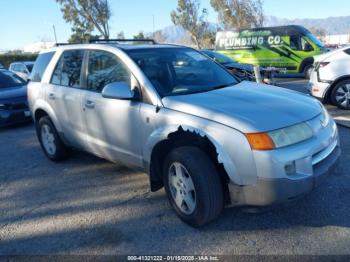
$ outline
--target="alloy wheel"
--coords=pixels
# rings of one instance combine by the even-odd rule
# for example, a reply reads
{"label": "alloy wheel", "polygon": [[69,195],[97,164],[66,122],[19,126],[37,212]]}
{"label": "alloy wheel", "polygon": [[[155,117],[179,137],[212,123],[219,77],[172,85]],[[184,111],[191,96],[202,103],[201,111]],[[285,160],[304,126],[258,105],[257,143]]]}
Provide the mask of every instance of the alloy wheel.
{"label": "alloy wheel", "polygon": [[184,213],[188,215],[192,213],[195,209],[196,205],[196,195],[194,185],[190,174],[187,170],[182,164],[178,162],[174,162],[170,167],[168,172],[169,180],[169,186],[171,193],[171,195],[177,207]]}
{"label": "alloy wheel", "polygon": [[41,137],[43,145],[46,151],[49,155],[53,155],[56,153],[56,149],[55,138],[53,133],[49,125],[45,124],[41,126]]}
{"label": "alloy wheel", "polygon": [[345,84],[341,86],[336,90],[336,97],[335,95],[336,102],[340,105],[345,108],[349,108],[350,106],[350,84]]}

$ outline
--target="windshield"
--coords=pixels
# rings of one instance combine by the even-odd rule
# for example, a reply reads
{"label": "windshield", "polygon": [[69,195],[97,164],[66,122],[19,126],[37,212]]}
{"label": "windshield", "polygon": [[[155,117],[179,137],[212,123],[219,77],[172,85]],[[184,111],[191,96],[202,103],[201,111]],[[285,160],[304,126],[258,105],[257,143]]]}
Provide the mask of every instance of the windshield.
{"label": "windshield", "polygon": [[0,89],[3,88],[15,87],[25,85],[26,82],[22,79],[13,73],[9,71],[0,71]]}
{"label": "windshield", "polygon": [[305,35],[315,44],[320,48],[324,48],[325,47],[324,43],[323,43],[316,37],[311,33],[310,32]]}
{"label": "windshield", "polygon": [[140,49],[126,50],[129,55],[138,65],[157,90],[161,97],[167,96],[180,95],[210,91],[215,89],[229,86],[237,83],[237,79],[219,65],[197,51],[189,48],[158,48],[156,49]]}
{"label": "windshield", "polygon": [[30,74],[33,68],[33,65],[35,64],[26,64],[27,70],[28,68],[28,70]]}
{"label": "windshield", "polygon": [[204,50],[203,52],[217,62],[221,64],[236,63],[233,59],[227,56],[217,52],[213,51]]}

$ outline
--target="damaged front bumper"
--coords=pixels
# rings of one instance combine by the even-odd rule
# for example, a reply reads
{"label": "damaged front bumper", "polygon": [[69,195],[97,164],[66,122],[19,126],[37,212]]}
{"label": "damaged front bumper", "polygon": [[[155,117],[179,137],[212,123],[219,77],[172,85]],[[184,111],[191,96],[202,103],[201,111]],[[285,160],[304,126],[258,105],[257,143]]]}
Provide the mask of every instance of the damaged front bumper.
{"label": "damaged front bumper", "polygon": [[[266,206],[291,201],[301,197],[310,192],[319,185],[320,185],[325,178],[332,173],[337,165],[341,152],[338,135],[334,122],[329,126],[333,126],[332,134],[328,143],[322,150],[318,150],[309,156],[305,156],[301,158],[295,158],[296,168],[296,173],[288,175],[282,174],[282,170],[280,167],[281,159],[285,159],[283,153],[272,155],[269,167],[262,167],[259,169],[271,170],[271,173],[275,173],[271,177],[265,176],[266,177],[258,176],[257,183],[253,185],[241,186],[230,182],[228,185],[231,203],[231,206]],[[297,146],[291,149],[297,156],[303,146],[309,146],[310,149],[320,141],[316,139],[304,145]],[[326,136],[331,130],[331,128],[326,128],[323,132]],[[287,156],[287,149],[285,153]]]}

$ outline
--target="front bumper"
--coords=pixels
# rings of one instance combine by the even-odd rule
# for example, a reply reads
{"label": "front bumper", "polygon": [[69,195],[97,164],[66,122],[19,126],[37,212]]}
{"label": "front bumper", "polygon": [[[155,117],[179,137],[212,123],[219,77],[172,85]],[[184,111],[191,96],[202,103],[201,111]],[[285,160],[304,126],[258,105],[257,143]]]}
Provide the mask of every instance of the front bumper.
{"label": "front bumper", "polygon": [[319,73],[318,71],[313,71],[310,78],[310,82],[309,82],[307,87],[309,94],[323,102],[325,100],[327,92],[330,87],[332,83],[331,81],[324,81],[320,80]]}
{"label": "front bumper", "polygon": [[[308,122],[313,129],[315,134],[313,138],[295,145],[271,151],[255,151],[254,155],[257,171],[257,182],[251,185],[242,186],[231,183],[228,185],[231,203],[231,205],[238,206],[244,205],[257,206],[263,206],[276,204],[293,200],[307,194],[320,184],[332,171],[335,167],[341,154],[340,144],[336,125],[332,119],[326,127],[322,127],[320,123],[321,118],[318,116]],[[295,171],[287,173],[286,165],[294,162]]]}
{"label": "front bumper", "polygon": [[2,127],[20,123],[28,122],[32,120],[31,114],[28,107],[24,109],[12,110],[0,110],[0,126]]}
{"label": "front bumper", "polygon": [[310,192],[324,181],[325,178],[332,173],[338,162],[339,157],[341,153],[340,147],[336,146],[330,155],[322,161],[314,166],[314,174],[311,176],[307,176],[301,179],[279,178],[275,179],[259,178],[256,185],[252,186],[245,186],[241,187],[231,183],[229,185],[229,189],[231,201],[231,205],[236,206],[265,206],[277,204],[295,200],[305,195]]}

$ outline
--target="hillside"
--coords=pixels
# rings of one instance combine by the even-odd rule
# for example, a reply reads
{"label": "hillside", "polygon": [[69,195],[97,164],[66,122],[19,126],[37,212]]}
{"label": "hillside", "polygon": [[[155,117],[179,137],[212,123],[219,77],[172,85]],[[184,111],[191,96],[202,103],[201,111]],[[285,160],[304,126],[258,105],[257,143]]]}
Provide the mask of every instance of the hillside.
{"label": "hillside", "polygon": [[307,28],[314,27],[318,28],[322,28],[326,30],[327,34],[331,35],[336,34],[346,34],[350,33],[350,16],[340,17],[330,17],[323,19],[290,19],[280,18],[271,16],[266,18],[266,26],[288,25],[293,24],[297,25],[301,25]]}
{"label": "hillside", "polygon": [[[325,29],[328,35],[339,34],[350,34],[350,16],[340,17],[330,17],[323,19],[291,19],[281,18],[270,16],[266,18],[265,26],[292,25],[301,25],[307,28],[313,27]],[[188,42],[190,38],[188,34],[181,27],[172,25],[166,27],[161,30],[162,34],[166,37],[167,42],[177,43],[181,43]],[[215,29],[216,25],[211,23],[211,28]]]}

